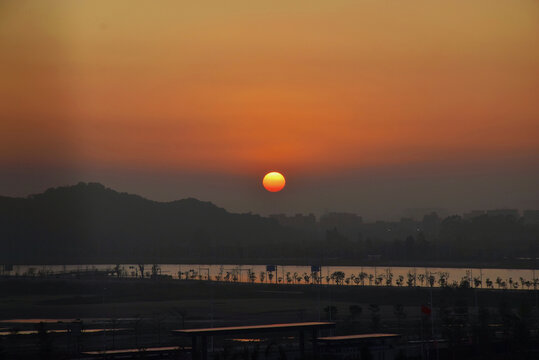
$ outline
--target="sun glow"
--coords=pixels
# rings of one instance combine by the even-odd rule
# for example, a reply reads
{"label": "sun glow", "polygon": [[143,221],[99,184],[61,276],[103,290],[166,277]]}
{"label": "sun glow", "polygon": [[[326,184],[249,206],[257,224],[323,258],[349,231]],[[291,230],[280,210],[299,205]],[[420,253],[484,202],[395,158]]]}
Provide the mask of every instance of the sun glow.
{"label": "sun glow", "polygon": [[266,174],[263,179],[263,185],[265,189],[271,192],[277,192],[283,189],[285,185],[285,179],[283,175],[281,173],[277,172],[271,172],[267,174]]}

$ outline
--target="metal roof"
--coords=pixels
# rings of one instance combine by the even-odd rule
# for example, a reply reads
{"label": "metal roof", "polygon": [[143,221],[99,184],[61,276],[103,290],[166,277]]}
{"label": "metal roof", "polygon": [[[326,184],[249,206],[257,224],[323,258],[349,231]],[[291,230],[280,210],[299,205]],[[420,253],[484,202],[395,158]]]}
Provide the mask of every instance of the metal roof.
{"label": "metal roof", "polygon": [[297,330],[312,328],[327,328],[336,326],[334,322],[301,322],[299,323],[284,323],[260,325],[237,326],[229,327],[204,328],[194,329],[173,330],[174,333],[185,336],[204,335],[210,335],[232,333],[236,333],[258,331],[264,331]]}
{"label": "metal roof", "polygon": [[360,334],[340,336],[321,337],[316,340],[322,341],[326,341],[330,342],[335,341],[340,341],[361,340],[372,339],[393,338],[402,336],[398,334],[376,333],[372,333],[368,334]]}
{"label": "metal roof", "polygon": [[81,354],[88,355],[104,355],[121,354],[136,353],[147,352],[145,353],[154,352],[177,351],[185,348],[176,346],[172,346],[170,347],[162,347],[142,348],[120,349],[115,350],[97,351],[86,351]]}

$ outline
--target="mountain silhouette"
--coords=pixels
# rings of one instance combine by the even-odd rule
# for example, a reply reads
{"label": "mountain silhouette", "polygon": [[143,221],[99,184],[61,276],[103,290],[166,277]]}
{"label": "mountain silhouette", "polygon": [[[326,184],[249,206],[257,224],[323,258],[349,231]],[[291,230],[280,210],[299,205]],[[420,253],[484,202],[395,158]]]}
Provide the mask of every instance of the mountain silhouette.
{"label": "mountain silhouette", "polygon": [[0,263],[47,263],[68,264],[72,263],[163,262],[176,262],[187,259],[199,259],[221,261],[250,258],[269,254],[263,248],[284,249],[279,244],[288,244],[301,240],[304,234],[292,229],[282,227],[274,220],[251,214],[233,214],[210,203],[191,198],[168,202],[155,202],[136,195],[117,192],[98,183],[80,183],[76,185],[48,189],[44,193],[22,198],[0,197]]}
{"label": "mountain silhouette", "polygon": [[[455,215],[439,220],[430,231],[428,221],[409,221],[362,223],[352,231],[342,224],[335,224],[329,228],[322,223],[313,224],[314,231],[278,223],[277,219],[250,214],[233,214],[210,203],[191,198],[168,202],[156,202],[136,195],[118,192],[97,183],[80,183],[73,186],[58,187],[26,198],[0,197],[0,264],[171,263],[268,263],[283,261],[298,263],[315,263],[325,259],[342,259],[354,263],[377,258],[408,263],[440,261],[482,261],[495,262],[523,258],[536,259],[538,252],[539,224],[526,222],[522,219],[509,216],[482,216],[468,220]],[[420,227],[427,230],[419,232]]]}

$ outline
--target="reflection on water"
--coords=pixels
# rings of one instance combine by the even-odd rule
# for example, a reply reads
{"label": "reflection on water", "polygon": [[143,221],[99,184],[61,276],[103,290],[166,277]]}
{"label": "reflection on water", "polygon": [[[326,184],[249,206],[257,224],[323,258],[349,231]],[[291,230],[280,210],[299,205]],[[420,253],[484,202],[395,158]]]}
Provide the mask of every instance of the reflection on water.
{"label": "reflection on water", "polygon": [[92,276],[132,278],[150,278],[193,280],[208,280],[226,282],[257,283],[270,283],[286,285],[316,284],[360,286],[369,286],[436,287],[445,286],[527,290],[534,289],[539,285],[535,269],[487,269],[465,268],[413,267],[333,266],[314,267],[315,273],[311,266],[221,265],[195,264],[190,265],[178,264],[100,264],[98,265],[16,265],[9,271],[4,271],[2,275],[13,276],[64,276],[79,277]]}

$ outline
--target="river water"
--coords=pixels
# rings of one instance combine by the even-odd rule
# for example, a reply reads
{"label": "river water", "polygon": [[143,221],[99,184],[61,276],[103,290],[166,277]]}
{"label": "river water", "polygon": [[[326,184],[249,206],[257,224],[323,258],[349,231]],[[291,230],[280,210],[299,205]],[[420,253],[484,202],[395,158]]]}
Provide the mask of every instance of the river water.
{"label": "river water", "polygon": [[[477,287],[499,289],[533,290],[535,281],[535,287],[539,287],[538,279],[539,271],[531,269],[495,269],[422,267],[346,266],[322,266],[319,272],[311,273],[311,266],[274,265],[275,269],[269,268],[265,265],[225,265],[193,264],[158,264],[153,268],[153,273],[170,276],[175,279],[204,280],[228,281],[233,282],[259,282],[283,284],[305,284],[319,281],[323,284],[332,284],[339,283],[352,286],[418,286],[425,287],[430,286],[429,280],[435,288],[444,285],[453,286],[460,286],[465,279],[472,287]],[[94,265],[14,265],[12,269],[0,271],[1,275],[16,276],[40,276],[76,272],[112,271],[116,268],[120,270],[120,277],[141,277],[141,267],[136,264],[96,264]],[[144,277],[149,277],[152,273],[153,264],[144,264]],[[331,275],[342,271],[341,279]]]}

